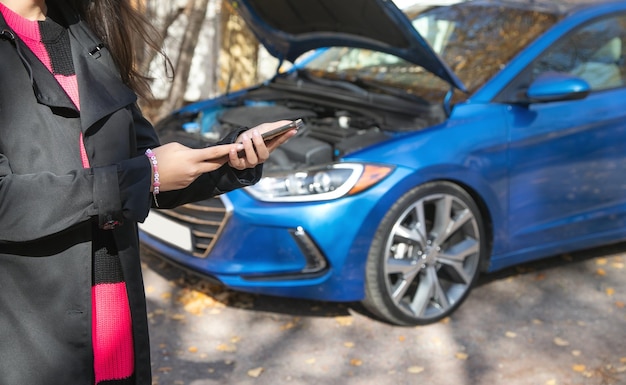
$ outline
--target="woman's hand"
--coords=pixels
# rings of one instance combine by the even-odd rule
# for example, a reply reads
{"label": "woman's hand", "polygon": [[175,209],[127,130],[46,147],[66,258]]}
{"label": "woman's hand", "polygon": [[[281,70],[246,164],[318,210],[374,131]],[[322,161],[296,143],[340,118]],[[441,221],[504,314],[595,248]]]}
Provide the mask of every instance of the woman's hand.
{"label": "woman's hand", "polygon": [[229,154],[232,150],[235,154],[239,151],[244,150],[244,145],[237,143],[233,144],[212,146],[200,149],[191,149],[179,143],[172,142],[153,149],[153,151],[157,159],[160,184],[160,191],[168,191],[180,189],[187,187],[203,173],[210,172],[218,169],[229,160]]}
{"label": "woman's hand", "polygon": [[288,131],[266,142],[262,137],[262,133],[269,131],[289,123],[290,122],[286,120],[262,124],[243,132],[237,139],[237,143],[242,143],[244,151],[233,148],[230,149],[228,160],[229,165],[233,168],[240,170],[253,167],[264,162],[268,159],[270,153],[297,133],[295,129]]}
{"label": "woman's hand", "polygon": [[289,121],[280,121],[271,123],[265,123],[246,131],[239,136],[236,143],[212,146],[200,149],[193,149],[176,142],[168,143],[152,150],[157,158],[161,192],[181,189],[187,187],[202,174],[216,170],[227,162],[233,168],[240,170],[257,166],[267,160],[271,152],[295,134],[297,130],[291,130],[267,142],[261,137],[262,133],[286,124]]}

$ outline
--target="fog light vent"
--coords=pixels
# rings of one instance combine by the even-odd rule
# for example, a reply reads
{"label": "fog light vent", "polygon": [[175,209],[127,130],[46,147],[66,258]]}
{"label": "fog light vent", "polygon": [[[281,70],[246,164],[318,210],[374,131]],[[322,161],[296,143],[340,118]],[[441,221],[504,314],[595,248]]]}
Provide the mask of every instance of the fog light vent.
{"label": "fog light vent", "polygon": [[295,229],[288,230],[301,250],[307,262],[307,263],[301,273],[315,273],[325,269],[328,265],[325,257],[312,239],[307,234],[302,227],[299,226]]}

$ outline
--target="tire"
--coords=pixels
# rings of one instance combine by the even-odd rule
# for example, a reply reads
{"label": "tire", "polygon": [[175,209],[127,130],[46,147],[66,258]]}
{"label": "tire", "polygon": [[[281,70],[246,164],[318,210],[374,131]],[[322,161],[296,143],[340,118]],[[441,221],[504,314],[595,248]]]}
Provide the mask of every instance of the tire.
{"label": "tire", "polygon": [[459,186],[448,182],[432,182],[414,188],[401,197],[390,209],[384,217],[375,234],[368,256],[366,267],[364,306],[376,316],[389,323],[404,326],[429,324],[438,321],[454,312],[468,295],[477,279],[481,262],[486,257],[488,244],[481,212],[471,196]]}

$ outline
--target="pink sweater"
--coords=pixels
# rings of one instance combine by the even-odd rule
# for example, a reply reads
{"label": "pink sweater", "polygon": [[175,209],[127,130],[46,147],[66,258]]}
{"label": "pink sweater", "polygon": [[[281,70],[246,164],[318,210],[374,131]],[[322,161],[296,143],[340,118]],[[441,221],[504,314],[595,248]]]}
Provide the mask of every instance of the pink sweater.
{"label": "pink sweater", "polygon": [[[41,61],[55,77],[64,90],[65,90],[78,109],[80,109],[77,81],[72,67],[71,70],[72,74],[68,74],[70,68],[58,68],[58,66],[53,66],[53,62],[48,50],[48,46],[58,48],[59,43],[62,43],[58,34],[63,32],[59,29],[46,34],[51,36],[42,36],[42,23],[25,19],[13,12],[0,2],[0,9],[7,23],[26,45]],[[61,67],[68,67],[67,63],[62,63]],[[71,61],[71,53],[66,51],[68,55]],[[62,54],[64,52],[54,51]]]}

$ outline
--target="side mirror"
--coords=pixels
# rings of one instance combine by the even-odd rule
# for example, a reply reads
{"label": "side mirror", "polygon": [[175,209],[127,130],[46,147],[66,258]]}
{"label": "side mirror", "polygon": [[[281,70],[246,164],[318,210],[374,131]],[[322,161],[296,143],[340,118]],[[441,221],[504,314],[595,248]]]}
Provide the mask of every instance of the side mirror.
{"label": "side mirror", "polygon": [[557,101],[576,100],[585,98],[590,93],[591,89],[590,85],[584,80],[569,74],[557,72],[548,72],[538,76],[530,85],[526,92],[526,97],[530,103],[541,103]]}

